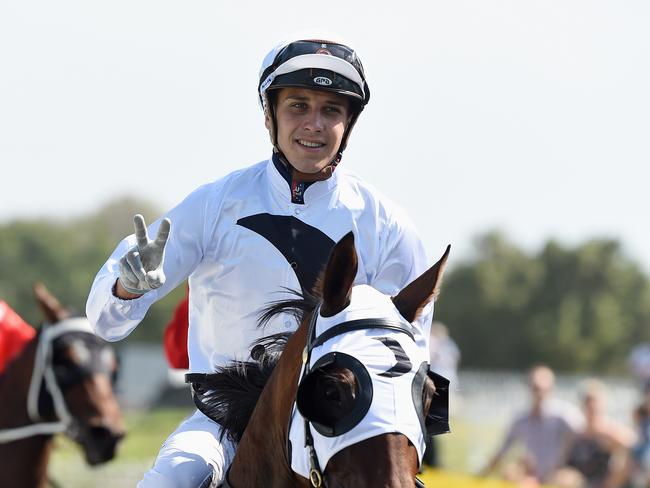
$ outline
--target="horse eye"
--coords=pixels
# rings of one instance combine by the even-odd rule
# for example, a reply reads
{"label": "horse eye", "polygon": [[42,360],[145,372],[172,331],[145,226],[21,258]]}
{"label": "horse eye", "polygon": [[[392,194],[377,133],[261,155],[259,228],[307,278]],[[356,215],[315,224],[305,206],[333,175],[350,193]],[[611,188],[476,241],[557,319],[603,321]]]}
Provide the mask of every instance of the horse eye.
{"label": "horse eye", "polygon": [[54,371],[56,376],[62,377],[70,372],[75,370],[76,366],[72,361],[64,360],[59,363],[53,366]]}
{"label": "horse eye", "polygon": [[339,402],[341,399],[341,394],[338,388],[334,385],[327,385],[324,389],[324,395],[327,400],[334,402]]}
{"label": "horse eye", "polygon": [[[333,415],[341,415],[351,409],[354,403],[356,395],[356,381],[352,372],[346,369],[333,370],[335,371],[323,372],[319,378],[318,385],[319,395],[323,402],[331,405],[335,410]],[[336,413],[340,408],[340,412]]]}

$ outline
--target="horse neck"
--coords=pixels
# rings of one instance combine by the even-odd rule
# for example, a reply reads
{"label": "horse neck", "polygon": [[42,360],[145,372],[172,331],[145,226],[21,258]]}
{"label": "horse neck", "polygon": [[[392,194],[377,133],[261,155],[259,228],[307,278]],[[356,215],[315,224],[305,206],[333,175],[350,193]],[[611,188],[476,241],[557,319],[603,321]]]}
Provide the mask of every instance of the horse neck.
{"label": "horse neck", "polygon": [[279,487],[292,486],[302,486],[301,480],[307,482],[300,477],[296,478],[290,467],[286,451],[287,432],[290,414],[296,394],[298,377],[301,369],[301,354],[306,342],[307,332],[307,325],[304,321],[288,342],[257,403],[251,418],[239,444],[236,455],[230,468],[229,479],[234,488],[253,486]]}
{"label": "horse neck", "polygon": [[[40,435],[8,443],[0,444],[0,467],[1,479],[11,480],[11,486],[17,488],[38,488],[45,487],[47,483],[47,467],[52,445],[52,435]],[[0,381],[0,430],[27,425],[31,423],[27,411],[27,396],[32,373],[35,354],[38,341],[36,337],[27,344],[19,356],[10,363]]]}
{"label": "horse neck", "polygon": [[[53,443],[51,435],[40,435],[6,444],[0,444],[0,487],[10,486],[14,488],[45,488],[47,484],[47,468]],[[11,480],[11,485],[4,485],[2,480]]]}

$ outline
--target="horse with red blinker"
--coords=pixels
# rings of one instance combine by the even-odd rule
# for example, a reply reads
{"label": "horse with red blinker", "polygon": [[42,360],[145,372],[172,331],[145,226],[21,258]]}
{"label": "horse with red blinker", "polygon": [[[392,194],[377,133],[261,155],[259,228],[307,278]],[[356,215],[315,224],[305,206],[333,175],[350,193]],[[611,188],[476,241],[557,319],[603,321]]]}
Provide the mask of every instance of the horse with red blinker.
{"label": "horse with red blinker", "polygon": [[122,416],[112,388],[112,381],[117,369],[117,361],[111,347],[95,335],[86,317],[72,317],[42,285],[38,284],[34,288],[37,301],[46,318],[46,323],[13,361],[9,363],[5,372],[0,378],[0,476],[0,488],[41,488],[47,486],[47,467],[55,433],[64,432],[82,447],[87,463],[94,465],[108,461],[114,457],[117,444],[125,434]]}

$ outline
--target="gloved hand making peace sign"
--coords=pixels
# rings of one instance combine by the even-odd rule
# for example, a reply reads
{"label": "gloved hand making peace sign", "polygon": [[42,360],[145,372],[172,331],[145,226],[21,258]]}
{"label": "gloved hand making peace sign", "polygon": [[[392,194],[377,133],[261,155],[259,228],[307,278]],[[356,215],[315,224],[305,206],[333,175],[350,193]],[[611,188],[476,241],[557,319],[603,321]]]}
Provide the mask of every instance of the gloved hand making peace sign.
{"label": "gloved hand making peace sign", "polygon": [[171,225],[170,220],[166,218],[161,221],[155,241],[149,240],[143,215],[137,214],[134,218],[135,234],[137,245],[130,249],[120,260],[120,266],[119,285],[130,294],[141,295],[153,289],[160,288],[165,282],[165,277],[163,269],[164,252]]}

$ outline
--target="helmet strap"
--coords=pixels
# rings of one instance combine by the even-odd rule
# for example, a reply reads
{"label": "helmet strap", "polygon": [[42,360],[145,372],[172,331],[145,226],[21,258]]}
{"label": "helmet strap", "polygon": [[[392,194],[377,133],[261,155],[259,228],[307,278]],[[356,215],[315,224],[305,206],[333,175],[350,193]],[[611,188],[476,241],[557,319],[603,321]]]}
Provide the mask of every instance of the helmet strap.
{"label": "helmet strap", "polygon": [[308,182],[322,181],[330,178],[336,168],[340,159],[338,156],[326,166],[316,173],[305,173],[300,171],[293,166],[282,152],[276,147],[274,147],[274,152],[282,163],[287,169],[291,175],[292,181],[296,183],[305,182],[310,183]]}
{"label": "helmet strap", "polygon": [[356,123],[360,114],[363,109],[361,108],[354,113],[350,118],[343,135],[340,147],[338,153],[338,157],[339,163],[343,152],[347,146],[348,139],[350,134]]}

